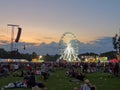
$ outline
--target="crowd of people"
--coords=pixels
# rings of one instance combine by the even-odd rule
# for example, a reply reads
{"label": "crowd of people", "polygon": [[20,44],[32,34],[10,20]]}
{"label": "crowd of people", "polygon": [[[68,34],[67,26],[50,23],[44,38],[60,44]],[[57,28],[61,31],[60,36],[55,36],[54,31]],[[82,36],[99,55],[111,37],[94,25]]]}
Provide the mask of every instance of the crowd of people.
{"label": "crowd of people", "polygon": [[[48,78],[50,74],[50,73],[54,71],[54,68],[52,64],[51,63],[47,64],[43,63],[38,64],[34,63],[35,64],[31,63],[11,63],[7,64],[5,63],[1,63],[0,66],[0,75],[1,75],[0,77],[4,77],[3,78],[8,76],[11,75],[14,77],[21,77],[22,79],[23,80],[8,83],[8,84],[3,87],[6,88],[23,88],[25,87],[32,88],[37,86],[39,88],[46,88],[46,85],[44,83]],[[38,74],[41,78],[41,81],[36,81],[36,77]]]}
{"label": "crowd of people", "polygon": [[[96,90],[96,87],[90,84],[90,81],[87,79],[86,78],[87,73],[102,72],[107,73],[105,72],[110,73],[110,76],[119,76],[120,68],[120,67],[119,63],[107,63],[93,62],[89,63],[85,62],[75,63],[60,62],[58,62],[54,62],[50,63],[10,63],[8,64],[0,63],[0,77],[6,77],[10,75],[10,72],[13,77],[22,77],[23,79],[19,81],[13,82],[11,82],[4,86],[4,88],[11,88],[18,87],[18,88],[22,87],[26,87],[31,88],[33,89],[37,87],[40,88],[46,88],[45,82],[46,82],[50,75],[50,74],[56,70],[56,68],[61,68],[66,70],[65,76],[68,77],[70,77],[70,82],[84,82],[86,83],[80,86],[82,87],[78,88],[75,88],[75,90]],[[36,77],[37,75],[41,76],[41,81],[36,81]],[[19,72],[21,73],[18,73]],[[74,79],[71,79],[72,78]]]}

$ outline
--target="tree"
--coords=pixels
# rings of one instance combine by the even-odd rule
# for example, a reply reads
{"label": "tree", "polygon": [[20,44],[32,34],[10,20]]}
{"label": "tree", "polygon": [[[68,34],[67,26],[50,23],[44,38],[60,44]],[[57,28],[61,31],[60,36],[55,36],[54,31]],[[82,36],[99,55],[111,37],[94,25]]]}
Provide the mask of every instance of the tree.
{"label": "tree", "polygon": [[112,38],[113,42],[113,48],[117,51],[115,52],[120,53],[120,36],[118,36],[117,34]]}
{"label": "tree", "polygon": [[37,58],[38,56],[36,52],[33,52],[32,54],[32,58]]}

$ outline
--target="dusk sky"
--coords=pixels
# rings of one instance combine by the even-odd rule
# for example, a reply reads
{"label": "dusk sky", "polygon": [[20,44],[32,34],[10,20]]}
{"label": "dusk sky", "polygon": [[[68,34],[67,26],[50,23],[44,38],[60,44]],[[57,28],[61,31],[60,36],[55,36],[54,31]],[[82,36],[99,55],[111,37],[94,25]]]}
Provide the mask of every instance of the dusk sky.
{"label": "dusk sky", "polygon": [[[14,24],[21,25],[19,26],[23,29],[21,35],[20,42],[32,43],[36,43],[39,44],[44,42],[49,44],[53,41],[58,43],[63,33],[68,32],[72,32],[77,38],[80,42],[84,43],[88,43],[97,39],[108,37],[112,37],[117,33],[119,32],[120,24],[120,0],[0,0],[0,40],[4,40],[10,41],[11,31],[11,27],[8,27],[7,24]],[[15,29],[15,35],[16,33],[16,27]]]}

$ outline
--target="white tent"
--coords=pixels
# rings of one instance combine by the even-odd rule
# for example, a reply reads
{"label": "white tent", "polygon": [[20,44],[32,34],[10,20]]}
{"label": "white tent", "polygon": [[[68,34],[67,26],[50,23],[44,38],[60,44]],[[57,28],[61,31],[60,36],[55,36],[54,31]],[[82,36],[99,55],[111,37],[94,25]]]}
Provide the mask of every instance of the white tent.
{"label": "white tent", "polygon": [[0,59],[0,62],[30,62],[28,60],[24,59]]}

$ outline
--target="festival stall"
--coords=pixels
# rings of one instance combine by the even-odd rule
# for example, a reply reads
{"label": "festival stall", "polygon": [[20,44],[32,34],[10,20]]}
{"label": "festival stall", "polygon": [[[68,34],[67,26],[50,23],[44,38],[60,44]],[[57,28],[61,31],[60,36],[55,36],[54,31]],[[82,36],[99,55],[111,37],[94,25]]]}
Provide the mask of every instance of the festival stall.
{"label": "festival stall", "polygon": [[40,59],[35,58],[31,60],[33,61],[31,62],[36,63],[41,63],[45,61]]}
{"label": "festival stall", "polygon": [[116,59],[112,59],[110,60],[109,61],[109,62],[114,63],[118,63],[118,60]]}
{"label": "festival stall", "polygon": [[97,62],[108,62],[108,57],[96,57]]}

